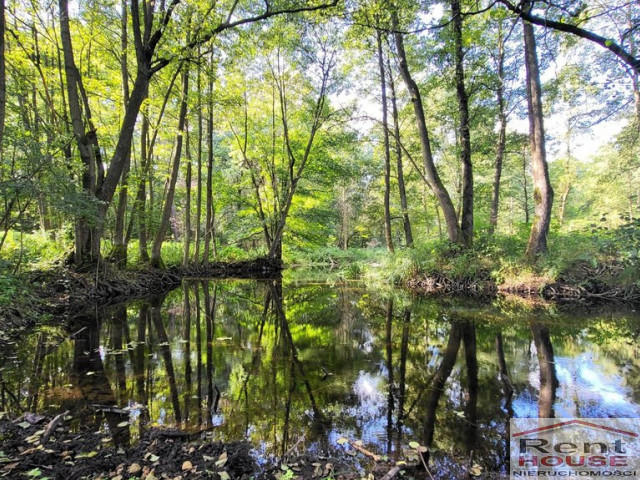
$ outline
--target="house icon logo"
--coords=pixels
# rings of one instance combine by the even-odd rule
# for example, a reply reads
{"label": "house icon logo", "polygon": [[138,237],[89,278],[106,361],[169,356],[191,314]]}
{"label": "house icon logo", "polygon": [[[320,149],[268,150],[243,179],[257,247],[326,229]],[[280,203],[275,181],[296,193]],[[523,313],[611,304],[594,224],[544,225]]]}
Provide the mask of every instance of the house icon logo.
{"label": "house icon logo", "polygon": [[553,477],[580,478],[610,477],[619,478],[640,478],[640,419],[558,419],[536,418],[518,418],[510,420],[510,478],[548,478]]}

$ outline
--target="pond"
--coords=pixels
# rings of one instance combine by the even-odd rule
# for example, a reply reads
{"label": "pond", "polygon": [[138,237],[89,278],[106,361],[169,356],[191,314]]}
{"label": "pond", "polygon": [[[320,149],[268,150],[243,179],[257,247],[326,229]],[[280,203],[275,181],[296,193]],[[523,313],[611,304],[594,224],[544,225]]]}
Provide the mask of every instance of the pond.
{"label": "pond", "polygon": [[1,410],[16,413],[27,411],[51,414],[68,410],[75,424],[108,430],[118,443],[134,442],[145,428],[159,426],[203,433],[218,441],[250,440],[259,460],[292,452],[309,452],[319,455],[354,452],[339,439],[360,440],[367,451],[401,459],[410,441],[429,446],[436,470],[451,470],[471,456],[485,472],[508,473],[508,426],[510,417],[640,417],[640,317],[633,311],[574,312],[499,298],[488,303],[448,298],[416,298],[401,289],[374,289],[358,283],[289,281],[193,280],[165,296],[99,309],[75,319],[69,330],[45,326],[19,341],[1,361]]}

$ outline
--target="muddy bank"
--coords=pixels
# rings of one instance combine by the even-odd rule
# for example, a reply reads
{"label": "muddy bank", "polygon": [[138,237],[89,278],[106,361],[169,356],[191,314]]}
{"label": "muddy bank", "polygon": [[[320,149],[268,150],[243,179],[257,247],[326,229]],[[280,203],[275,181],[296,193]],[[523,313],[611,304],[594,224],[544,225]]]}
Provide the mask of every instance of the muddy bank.
{"label": "muddy bank", "polygon": [[640,286],[637,284],[619,285],[586,275],[579,279],[572,276],[561,277],[555,282],[549,282],[544,279],[534,278],[526,282],[503,284],[498,283],[490,278],[488,274],[482,275],[478,278],[468,277],[456,278],[437,273],[418,274],[409,280],[406,285],[416,294],[462,295],[483,298],[494,297],[499,294],[508,294],[528,298],[532,297],[554,302],[590,305],[605,303],[617,303],[633,305],[640,305]]}

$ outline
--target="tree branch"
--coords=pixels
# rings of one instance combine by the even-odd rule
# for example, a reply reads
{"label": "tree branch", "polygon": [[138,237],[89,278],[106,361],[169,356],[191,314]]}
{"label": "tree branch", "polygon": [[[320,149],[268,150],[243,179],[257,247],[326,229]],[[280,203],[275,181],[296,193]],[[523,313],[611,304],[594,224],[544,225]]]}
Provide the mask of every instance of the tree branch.
{"label": "tree branch", "polygon": [[552,29],[572,34],[591,41],[610,51],[636,72],[640,74],[640,60],[628,52],[623,47],[612,40],[601,36],[593,32],[572,24],[560,22],[537,16],[527,12],[518,5],[514,5],[510,0],[497,0],[509,10],[530,23]]}

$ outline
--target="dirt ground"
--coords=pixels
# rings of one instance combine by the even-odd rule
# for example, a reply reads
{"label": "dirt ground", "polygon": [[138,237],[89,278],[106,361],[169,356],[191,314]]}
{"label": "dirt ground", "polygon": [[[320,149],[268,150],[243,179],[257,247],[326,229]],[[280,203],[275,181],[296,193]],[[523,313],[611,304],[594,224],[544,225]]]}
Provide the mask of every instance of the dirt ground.
{"label": "dirt ground", "polygon": [[0,473],[0,479],[76,480],[89,479],[129,480],[133,479],[152,480],[166,479],[175,480],[207,479],[234,480],[292,480],[296,479],[369,480],[380,479],[392,472],[394,478],[416,478],[409,467],[394,468],[393,462],[372,462],[363,455],[360,459],[360,464],[369,462],[368,474],[356,468],[355,455],[344,459],[306,455],[289,458],[285,462],[257,458],[251,454],[252,446],[246,442],[221,443],[191,436],[179,431],[153,429],[147,430],[133,446],[119,448],[114,442],[114,438],[107,433],[81,427],[71,431],[63,416],[57,424],[53,418],[28,413],[16,419],[10,419],[0,413]]}

